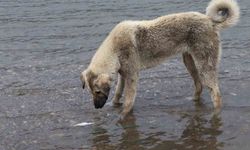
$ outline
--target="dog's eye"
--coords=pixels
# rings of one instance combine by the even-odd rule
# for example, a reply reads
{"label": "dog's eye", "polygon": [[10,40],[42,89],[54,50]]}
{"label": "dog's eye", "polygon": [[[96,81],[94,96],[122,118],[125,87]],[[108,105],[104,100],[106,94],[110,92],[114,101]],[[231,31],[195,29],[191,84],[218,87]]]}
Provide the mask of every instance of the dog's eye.
{"label": "dog's eye", "polygon": [[101,94],[101,91],[95,91],[96,94]]}

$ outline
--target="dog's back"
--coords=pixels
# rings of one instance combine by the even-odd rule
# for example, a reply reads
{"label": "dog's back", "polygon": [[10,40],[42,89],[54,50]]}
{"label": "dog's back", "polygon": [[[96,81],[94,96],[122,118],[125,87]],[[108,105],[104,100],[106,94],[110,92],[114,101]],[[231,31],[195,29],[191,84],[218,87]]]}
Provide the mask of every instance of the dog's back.
{"label": "dog's back", "polygon": [[147,26],[142,25],[138,27],[138,30],[136,34],[138,46],[138,51],[141,57],[142,68],[147,68],[155,66],[163,61],[167,58],[177,54],[177,53],[181,53],[186,51],[191,48],[189,47],[199,40],[205,40],[211,38],[211,36],[216,36],[216,30],[213,29],[213,24],[211,20],[205,15],[200,13],[194,12],[188,12],[186,13],[182,13],[164,16],[151,21]]}
{"label": "dog's back", "polygon": [[[239,16],[239,9],[237,3],[232,0],[212,0],[207,8],[206,14],[202,14],[197,12],[192,12],[173,14],[160,17],[153,20],[143,21],[125,21],[117,25],[111,33],[110,33],[113,38],[113,43],[118,43],[115,47],[116,51],[118,50],[122,53],[131,49],[136,49],[139,56],[141,69],[149,68],[159,64],[167,58],[181,52],[184,52],[196,45],[203,44],[209,44],[210,40],[214,40],[214,42],[219,42],[219,38],[218,31],[223,28],[229,27],[237,23]],[[120,54],[120,56],[125,56],[122,54]]]}

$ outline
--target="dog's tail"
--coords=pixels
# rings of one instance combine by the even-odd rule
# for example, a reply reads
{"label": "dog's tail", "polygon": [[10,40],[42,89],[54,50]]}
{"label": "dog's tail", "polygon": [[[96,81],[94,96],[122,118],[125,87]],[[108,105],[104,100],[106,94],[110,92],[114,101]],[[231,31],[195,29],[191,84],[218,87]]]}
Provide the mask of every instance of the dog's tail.
{"label": "dog's tail", "polygon": [[206,15],[210,17],[214,23],[216,27],[220,28],[224,28],[233,26],[233,25],[237,24],[238,21],[240,16],[240,10],[238,4],[235,0],[212,0],[209,4],[206,10]]}

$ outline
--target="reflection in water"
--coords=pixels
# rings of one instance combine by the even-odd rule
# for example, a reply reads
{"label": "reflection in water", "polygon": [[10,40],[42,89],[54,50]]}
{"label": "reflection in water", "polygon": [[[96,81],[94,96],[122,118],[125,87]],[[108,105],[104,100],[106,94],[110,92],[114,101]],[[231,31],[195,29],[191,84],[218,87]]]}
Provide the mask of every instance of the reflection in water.
{"label": "reflection in water", "polygon": [[[134,149],[136,150],[141,149],[155,149],[159,150],[174,149],[188,149],[192,150],[196,149],[211,150],[221,149],[224,145],[223,142],[218,141],[218,136],[222,134],[222,130],[220,130],[222,123],[221,119],[219,115],[210,115],[203,111],[202,106],[197,104],[195,113],[186,113],[189,114],[182,117],[182,121],[186,123],[185,128],[181,133],[181,135],[176,135],[176,139],[171,138],[167,139],[168,135],[165,131],[153,131],[151,127],[147,127],[147,130],[144,129],[147,124],[143,124],[142,130],[138,124],[142,122],[136,122],[136,117],[133,115],[129,116],[126,120],[120,123],[122,131],[120,135],[115,138],[117,141],[111,139],[111,137],[115,137],[110,133],[114,133],[114,131],[107,132],[108,129],[100,128],[94,129],[99,131],[98,132],[94,131],[93,134],[93,149],[102,150],[117,149],[121,150]],[[163,140],[162,136],[166,137]]]}
{"label": "reflection in water", "polygon": [[97,128],[95,128],[95,129],[92,133],[94,137],[93,140],[93,145],[92,149],[95,150],[103,150],[101,149],[109,150],[114,149],[114,147],[111,143],[109,135],[107,130],[103,128],[99,127]]}
{"label": "reflection in water", "polygon": [[223,143],[217,141],[217,137],[223,132],[219,129],[221,127],[222,123],[220,117],[216,115],[214,115],[209,119],[204,118],[204,116],[202,113],[198,113],[188,119],[188,123],[186,128],[183,132],[180,140],[182,141],[185,148],[190,149],[211,149],[215,150],[220,148],[223,147]]}
{"label": "reflection in water", "polygon": [[153,149],[161,150],[172,149],[176,149],[185,150],[183,149],[191,150],[195,150],[199,149],[206,150],[214,150],[219,149],[223,147],[223,142],[221,142],[217,141],[217,137],[222,134],[222,130],[220,130],[220,127],[222,127],[222,123],[221,119],[219,115],[213,115],[211,116],[203,111],[205,109],[203,104],[199,103],[200,104],[196,104],[196,111],[193,113],[186,113],[190,115],[186,115],[181,119],[187,119],[186,126],[184,130],[183,131],[181,136],[175,140],[164,140],[157,144],[152,148],[149,149]]}
{"label": "reflection in water", "polygon": [[127,120],[120,123],[122,126],[124,130],[123,134],[122,132],[122,137],[120,141],[119,139],[118,149],[140,149],[140,142],[139,144],[140,137],[139,133],[137,129],[136,120],[135,116],[132,113],[131,116],[128,117]]}
{"label": "reflection in water", "polygon": [[220,128],[222,124],[220,117],[215,115],[208,119],[206,119],[204,115],[200,113],[190,117],[186,128],[183,132],[181,138],[179,139],[183,144],[182,143],[182,148],[189,149],[203,149],[208,150],[212,149],[214,150],[222,148],[224,143],[217,141],[217,137],[223,132],[220,129]]}
{"label": "reflection in water", "polygon": [[112,135],[109,135],[107,130],[103,128],[99,127],[100,128],[95,128],[95,131],[92,132],[94,137],[93,140],[93,145],[92,149],[95,150],[101,150],[126,149],[142,149],[139,143],[140,137],[139,138],[139,133],[137,129],[136,120],[135,116],[132,114],[128,117],[127,117],[125,121],[119,122],[119,125],[121,125],[122,129],[121,137],[118,137],[117,139],[117,143],[115,143],[111,142],[110,137],[112,137]]}

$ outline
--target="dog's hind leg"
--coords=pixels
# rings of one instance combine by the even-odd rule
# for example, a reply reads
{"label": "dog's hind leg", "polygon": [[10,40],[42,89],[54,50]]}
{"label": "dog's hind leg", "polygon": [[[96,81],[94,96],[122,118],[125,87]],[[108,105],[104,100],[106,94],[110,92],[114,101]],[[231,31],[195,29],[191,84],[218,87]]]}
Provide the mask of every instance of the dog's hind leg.
{"label": "dog's hind leg", "polygon": [[186,52],[182,54],[183,58],[183,61],[187,69],[194,81],[195,88],[194,99],[195,100],[199,100],[200,98],[200,96],[202,92],[202,83],[201,83],[199,75],[197,70],[193,59],[191,55],[187,52]]}
{"label": "dog's hind leg", "polygon": [[218,67],[217,67],[219,59],[219,53],[220,51],[219,44],[213,44],[212,46],[208,44],[203,44],[209,46],[204,46],[204,48],[202,50],[201,48],[192,50],[192,55],[194,59],[195,63],[196,66],[199,73],[200,79],[203,85],[207,86],[210,89],[211,97],[214,106],[216,110],[220,110],[222,103],[221,96],[218,83],[217,70]]}
{"label": "dog's hind leg", "polygon": [[122,96],[124,88],[125,82],[124,77],[120,75],[119,74],[118,81],[116,88],[114,97],[112,102],[114,106],[120,106],[121,104],[119,101]]}

